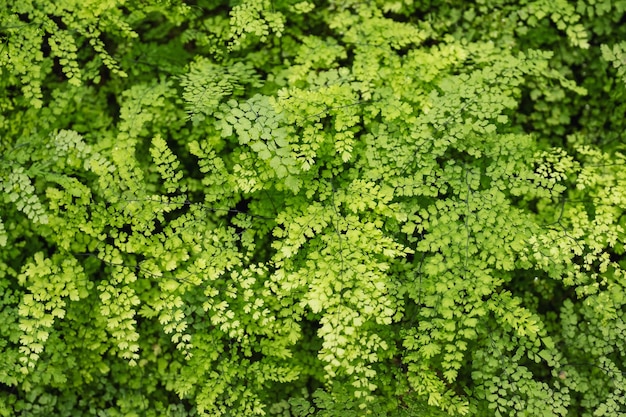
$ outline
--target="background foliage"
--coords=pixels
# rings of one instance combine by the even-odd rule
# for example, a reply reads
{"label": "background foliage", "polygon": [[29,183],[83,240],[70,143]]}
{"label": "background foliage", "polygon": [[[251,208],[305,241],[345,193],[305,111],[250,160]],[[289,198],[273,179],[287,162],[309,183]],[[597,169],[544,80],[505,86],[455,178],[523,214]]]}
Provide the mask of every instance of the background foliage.
{"label": "background foliage", "polygon": [[616,416],[626,413],[625,178],[626,0],[417,1],[181,0],[9,0],[0,10],[0,328],[0,415],[5,416],[230,416],[347,416],[368,414],[402,416]]}

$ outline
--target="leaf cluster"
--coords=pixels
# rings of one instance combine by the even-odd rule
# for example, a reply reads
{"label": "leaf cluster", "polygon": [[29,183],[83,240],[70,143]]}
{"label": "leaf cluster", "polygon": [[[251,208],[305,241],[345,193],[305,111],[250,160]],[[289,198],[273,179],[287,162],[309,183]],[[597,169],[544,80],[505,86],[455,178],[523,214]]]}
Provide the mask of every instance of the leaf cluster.
{"label": "leaf cluster", "polygon": [[250,0],[227,3],[215,1],[9,1],[0,16],[0,128],[0,415],[358,416],[595,416],[624,414],[626,240],[626,156],[623,143],[626,51],[623,1],[353,1]]}

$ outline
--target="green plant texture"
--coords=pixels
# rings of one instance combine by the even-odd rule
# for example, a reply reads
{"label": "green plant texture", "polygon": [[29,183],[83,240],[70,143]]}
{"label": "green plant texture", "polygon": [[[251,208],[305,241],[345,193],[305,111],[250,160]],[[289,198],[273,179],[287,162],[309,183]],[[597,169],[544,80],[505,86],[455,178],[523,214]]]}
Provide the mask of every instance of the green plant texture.
{"label": "green plant texture", "polygon": [[0,416],[280,416],[284,417],[409,416],[556,416],[626,416],[626,0],[309,0],[6,0],[0,10],[0,264]]}

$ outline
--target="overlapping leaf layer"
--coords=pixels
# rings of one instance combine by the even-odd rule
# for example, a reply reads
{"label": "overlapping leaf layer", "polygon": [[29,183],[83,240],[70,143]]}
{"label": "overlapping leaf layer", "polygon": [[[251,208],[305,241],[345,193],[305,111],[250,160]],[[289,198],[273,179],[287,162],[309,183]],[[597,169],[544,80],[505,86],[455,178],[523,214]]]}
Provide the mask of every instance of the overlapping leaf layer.
{"label": "overlapping leaf layer", "polygon": [[0,416],[446,416],[614,416],[626,413],[626,261],[624,257],[626,192],[626,1],[477,0],[390,1],[208,0],[10,0],[0,14],[0,219]]}

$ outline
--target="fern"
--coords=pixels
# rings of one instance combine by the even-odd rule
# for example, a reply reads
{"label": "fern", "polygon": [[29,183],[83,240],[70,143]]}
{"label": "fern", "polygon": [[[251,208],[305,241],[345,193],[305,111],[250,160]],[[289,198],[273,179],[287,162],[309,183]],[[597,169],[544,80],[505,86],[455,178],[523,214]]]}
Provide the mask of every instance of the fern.
{"label": "fern", "polygon": [[0,415],[12,415],[349,416],[618,415],[623,412],[625,261],[624,50],[624,2],[550,2],[541,0],[461,2],[248,0],[229,4],[172,0],[156,2],[11,0],[0,12],[0,132],[0,381]]}

